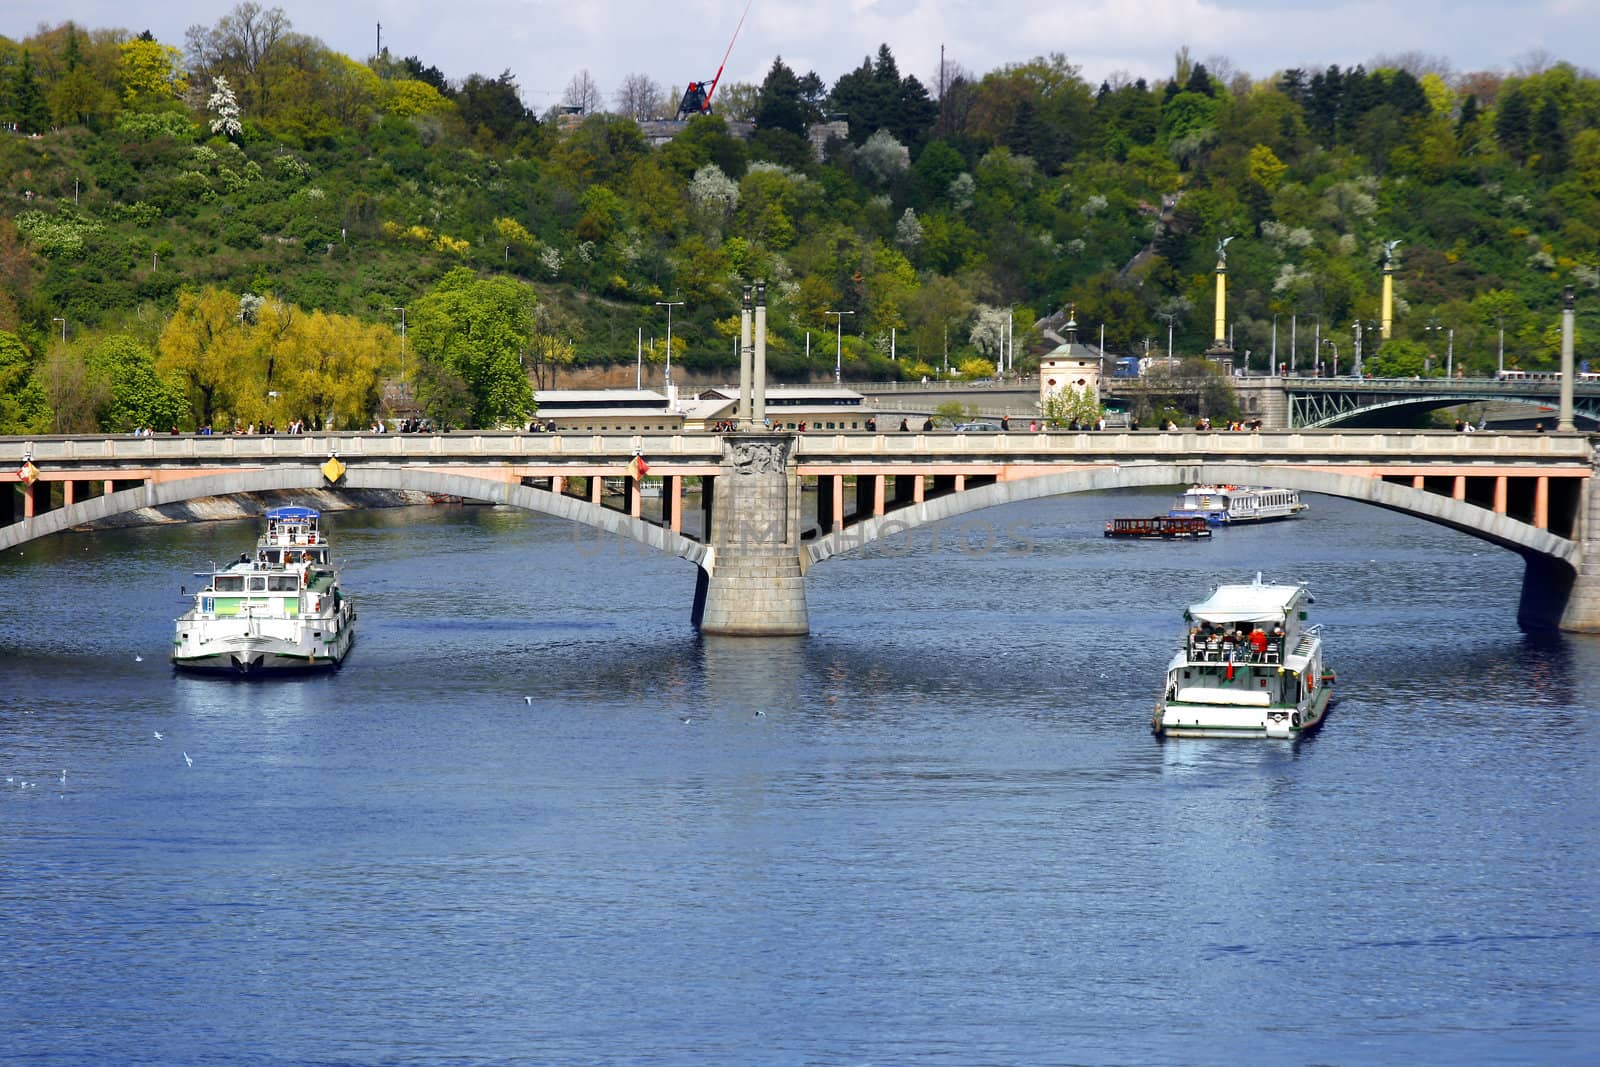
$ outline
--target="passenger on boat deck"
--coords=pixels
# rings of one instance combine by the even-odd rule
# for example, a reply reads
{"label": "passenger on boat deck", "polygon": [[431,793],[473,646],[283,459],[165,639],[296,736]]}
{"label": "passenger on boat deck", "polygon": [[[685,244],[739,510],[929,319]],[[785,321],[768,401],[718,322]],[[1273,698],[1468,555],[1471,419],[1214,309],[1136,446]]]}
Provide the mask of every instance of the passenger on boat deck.
{"label": "passenger on boat deck", "polygon": [[1265,654],[1268,644],[1267,636],[1265,632],[1259,629],[1253,629],[1249,635],[1249,639],[1250,645],[1254,653],[1259,656]]}

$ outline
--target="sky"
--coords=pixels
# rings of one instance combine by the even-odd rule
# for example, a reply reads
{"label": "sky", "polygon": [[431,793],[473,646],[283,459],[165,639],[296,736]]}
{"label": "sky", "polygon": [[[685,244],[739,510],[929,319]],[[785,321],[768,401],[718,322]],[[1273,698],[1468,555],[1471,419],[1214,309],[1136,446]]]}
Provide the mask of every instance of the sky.
{"label": "sky", "polygon": [[[1439,58],[1455,73],[1494,69],[1511,73],[1538,54],[1586,67],[1600,39],[1600,0],[1104,0],[749,0],[748,13],[728,60],[724,80],[759,84],[777,56],[801,74],[814,70],[828,86],[888,43],[902,75],[913,74],[935,91],[942,44],[947,62],[975,75],[1052,52],[1062,52],[1092,84],[1120,72],[1154,81],[1172,76],[1175,54],[1185,45],[1195,61],[1224,57],[1230,69],[1260,79],[1294,66],[1312,70],[1410,53]],[[379,22],[384,43],[395,57],[415,56],[457,82],[473,72],[493,77],[510,70],[528,107],[538,114],[555,105],[574,76],[586,70],[609,103],[627,75],[644,74],[668,89],[715,76],[747,0],[492,0],[325,2],[257,0],[262,8],[281,7],[294,29],[358,60],[375,52]],[[0,8],[0,35],[17,40],[70,19],[85,29],[150,30],[158,40],[182,48],[188,26],[212,26],[234,7],[233,0],[7,0]]]}

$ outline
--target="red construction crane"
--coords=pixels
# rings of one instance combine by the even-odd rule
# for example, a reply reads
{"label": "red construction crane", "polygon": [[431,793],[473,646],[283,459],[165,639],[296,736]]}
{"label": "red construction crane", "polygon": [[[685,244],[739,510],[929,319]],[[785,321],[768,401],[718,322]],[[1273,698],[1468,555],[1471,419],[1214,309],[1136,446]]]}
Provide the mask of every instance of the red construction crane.
{"label": "red construction crane", "polygon": [[708,82],[702,81],[690,81],[677,111],[676,120],[681,121],[696,114],[707,114],[711,112],[711,103],[712,95],[721,77],[728,58],[740,32],[753,0],[747,0],[746,6],[736,27],[715,77]]}

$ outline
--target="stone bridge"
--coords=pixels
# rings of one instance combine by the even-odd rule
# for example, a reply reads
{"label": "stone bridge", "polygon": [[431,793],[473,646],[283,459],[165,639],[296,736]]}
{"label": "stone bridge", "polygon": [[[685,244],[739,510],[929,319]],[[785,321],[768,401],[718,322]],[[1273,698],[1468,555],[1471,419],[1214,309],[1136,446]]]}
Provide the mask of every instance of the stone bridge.
{"label": "stone bridge", "polygon": [[900,434],[793,435],[756,433],[605,436],[501,433],[114,438],[78,437],[0,438],[0,549],[132,510],[218,495],[325,487],[414,490],[514,506],[574,521],[690,560],[700,568],[693,619],[705,632],[751,635],[806,633],[805,573],[812,565],[875,541],[980,509],[1045,496],[1125,487],[1219,483],[1262,484],[1345,497],[1447,526],[1516,552],[1526,560],[1519,623],[1524,627],[1600,632],[1600,498],[1596,439],[1583,434],[1271,431],[1267,432]]}

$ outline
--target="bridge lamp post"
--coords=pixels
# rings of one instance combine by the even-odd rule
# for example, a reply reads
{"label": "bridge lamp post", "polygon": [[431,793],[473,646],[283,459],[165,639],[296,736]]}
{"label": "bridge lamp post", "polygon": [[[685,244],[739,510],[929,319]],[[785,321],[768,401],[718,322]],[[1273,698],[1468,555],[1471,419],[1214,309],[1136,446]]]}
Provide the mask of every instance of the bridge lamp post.
{"label": "bridge lamp post", "polygon": [[671,368],[672,342],[672,308],[676,306],[683,306],[685,301],[655,301],[656,306],[663,306],[667,308],[667,314],[666,357],[664,375],[664,389],[668,393],[669,405],[671,402],[671,380],[670,376]]}
{"label": "bridge lamp post", "polygon": [[1332,365],[1332,377],[1338,377],[1338,349],[1336,341],[1332,338],[1324,339],[1324,343],[1328,345],[1332,350],[1333,354]]}
{"label": "bridge lamp post", "polygon": [[837,385],[842,382],[842,317],[849,315],[854,315],[854,311],[838,311],[830,310],[824,313],[836,317],[836,367],[835,380]]}
{"label": "bridge lamp post", "polygon": [[1497,316],[1497,322],[1499,337],[1498,346],[1497,369],[1497,378],[1504,379],[1504,333],[1503,316]]}
{"label": "bridge lamp post", "polygon": [[61,339],[64,346],[67,340],[66,333],[66,321],[64,317],[52,317],[52,323],[58,322],[61,323]]}

